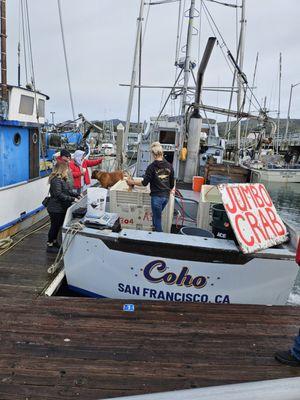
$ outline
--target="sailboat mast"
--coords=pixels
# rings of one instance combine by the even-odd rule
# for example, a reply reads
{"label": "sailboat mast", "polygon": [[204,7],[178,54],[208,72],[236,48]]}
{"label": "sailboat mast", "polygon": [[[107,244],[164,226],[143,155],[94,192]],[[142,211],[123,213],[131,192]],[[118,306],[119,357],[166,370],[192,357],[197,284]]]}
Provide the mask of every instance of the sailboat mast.
{"label": "sailboat mast", "polygon": [[1,0],[1,95],[2,101],[8,102],[8,100],[7,76],[7,69],[6,48],[6,37],[7,39],[6,32],[6,0]]}
{"label": "sailboat mast", "polygon": [[130,88],[128,104],[127,111],[126,125],[125,129],[124,142],[126,146],[129,131],[131,115],[132,109],[134,92],[134,88],[136,83],[137,69],[137,62],[140,49],[140,46],[142,27],[143,16],[145,4],[144,0],[141,0],[138,21],[136,39],[135,47],[134,51],[134,55],[132,71]]}
{"label": "sailboat mast", "polygon": [[[243,70],[244,55],[245,41],[245,27],[246,23],[245,14],[245,6],[246,0],[242,0],[241,19],[241,23],[239,43],[240,44],[239,59],[239,67],[242,72]],[[237,150],[236,161],[238,162],[239,158],[239,154],[241,146],[241,124],[240,119],[241,118],[237,117],[237,127],[236,131],[237,145]],[[240,78],[239,76],[238,82],[237,105],[237,109],[240,113],[241,112],[242,102],[242,90],[243,92],[242,83]]]}
{"label": "sailboat mast", "polygon": [[191,4],[189,12],[189,19],[187,35],[186,50],[186,55],[184,67],[184,82],[182,90],[182,96],[181,113],[184,117],[186,108],[187,98],[188,84],[191,71],[191,60],[192,42],[193,26],[195,11],[195,0],[191,0]]}
{"label": "sailboat mast", "polygon": [[278,91],[278,103],[277,122],[277,133],[276,150],[277,155],[279,151],[279,144],[280,136],[279,138],[280,132],[280,121],[281,103],[281,90],[282,72],[282,53],[280,53],[279,58],[279,77],[278,86],[279,84]]}

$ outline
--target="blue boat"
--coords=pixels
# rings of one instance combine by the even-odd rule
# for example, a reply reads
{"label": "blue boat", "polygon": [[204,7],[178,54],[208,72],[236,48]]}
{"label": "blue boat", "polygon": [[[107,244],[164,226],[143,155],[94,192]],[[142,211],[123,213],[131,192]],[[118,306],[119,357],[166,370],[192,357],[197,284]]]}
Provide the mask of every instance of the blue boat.
{"label": "blue boat", "polygon": [[7,86],[7,100],[2,100],[2,111],[0,119],[0,150],[1,154],[0,171],[0,203],[1,207],[0,220],[0,237],[9,236],[35,223],[46,215],[45,209],[41,204],[48,191],[47,185],[49,166],[45,160],[41,160],[42,153],[41,128],[45,122],[45,105],[49,97],[45,94],[32,90],[34,89],[12,86]]}

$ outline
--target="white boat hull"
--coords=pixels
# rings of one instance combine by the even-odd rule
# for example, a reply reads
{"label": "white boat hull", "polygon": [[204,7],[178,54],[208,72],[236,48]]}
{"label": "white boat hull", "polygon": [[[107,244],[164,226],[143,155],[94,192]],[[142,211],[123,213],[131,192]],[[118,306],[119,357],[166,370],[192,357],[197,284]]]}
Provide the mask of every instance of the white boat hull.
{"label": "white boat hull", "polygon": [[[215,303],[230,303],[282,305],[286,303],[298,272],[293,253],[282,249],[266,250],[258,256],[247,256],[240,253],[233,242],[180,235],[128,230],[124,230],[118,233],[85,228],[75,236],[67,250],[64,260],[67,281],[70,288],[93,297],[104,297],[128,300],[140,299],[149,300],[184,301]],[[65,233],[68,239],[72,238],[69,233]],[[66,238],[65,251],[68,246]]]}
{"label": "white boat hull", "polygon": [[251,169],[251,174],[252,176],[251,181],[254,182],[259,182],[263,181],[268,182],[293,183],[300,183],[300,169],[271,169],[267,170],[261,169]]}
{"label": "white boat hull", "polygon": [[5,210],[5,212],[1,212],[0,217],[0,237],[5,237],[10,236],[18,232],[31,226],[43,218],[47,215],[46,209],[42,206],[42,202],[49,190],[48,177],[44,177],[29,182],[25,182],[12,186],[0,189],[0,204],[1,210]]}

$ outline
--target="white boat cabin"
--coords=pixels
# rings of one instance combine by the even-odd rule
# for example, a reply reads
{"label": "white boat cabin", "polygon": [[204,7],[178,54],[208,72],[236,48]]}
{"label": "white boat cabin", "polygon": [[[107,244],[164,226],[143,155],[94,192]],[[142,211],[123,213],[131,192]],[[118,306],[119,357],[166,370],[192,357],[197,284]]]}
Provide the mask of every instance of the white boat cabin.
{"label": "white boat cabin", "polygon": [[9,86],[9,95],[8,120],[13,121],[17,121],[25,123],[34,123],[45,124],[45,102],[50,98],[46,95],[39,92],[35,92],[31,89],[13,86]]}

